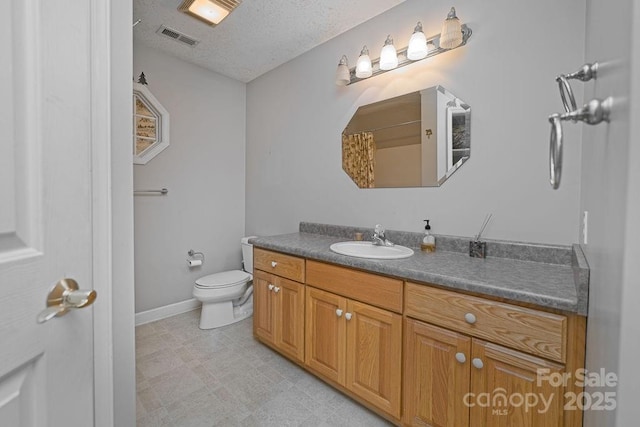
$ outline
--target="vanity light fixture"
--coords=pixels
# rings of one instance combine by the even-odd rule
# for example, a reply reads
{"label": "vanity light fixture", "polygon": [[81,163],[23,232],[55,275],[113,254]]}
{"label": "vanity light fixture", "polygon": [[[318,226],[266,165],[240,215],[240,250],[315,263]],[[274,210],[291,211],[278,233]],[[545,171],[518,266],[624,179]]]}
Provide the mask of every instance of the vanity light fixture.
{"label": "vanity light fixture", "polygon": [[335,81],[337,85],[341,86],[345,86],[349,84],[350,80],[350,72],[348,66],[348,60],[346,56],[347,55],[343,55],[339,63],[337,68]]}
{"label": "vanity light fixture", "polygon": [[383,47],[381,52],[379,64],[381,70],[387,71],[398,67],[398,58],[396,50],[391,35],[388,35],[386,39]]}
{"label": "vanity light fixture", "polygon": [[428,49],[426,37],[423,31],[421,22],[418,22],[410,39],[409,44],[407,51],[407,58],[413,61],[422,59],[426,57],[428,53]]}
{"label": "vanity light fixture", "polygon": [[348,85],[393,69],[405,66],[417,61],[434,56],[452,49],[465,45],[472,34],[472,30],[466,25],[461,23],[456,15],[455,8],[452,7],[442,27],[442,31],[438,34],[427,38],[423,32],[421,21],[416,24],[408,46],[399,50],[395,49],[391,35],[387,37],[379,58],[371,60],[367,46],[363,47],[355,67],[349,70],[349,81],[345,83],[346,79],[343,65],[348,68],[346,55],[341,58],[336,75],[336,84],[342,86]]}
{"label": "vanity light fixture", "polygon": [[241,0],[184,0],[178,8],[178,10],[198,19],[207,24],[213,26],[218,24],[230,14],[241,2]]}
{"label": "vanity light fixture", "polygon": [[[427,43],[427,51],[428,51],[427,55],[429,55],[429,53],[436,51],[437,48],[436,47],[433,40],[428,40]],[[469,31],[469,36],[470,34],[470,29]]]}
{"label": "vanity light fixture", "polygon": [[361,51],[360,55],[357,62],[355,70],[355,76],[360,79],[368,78],[372,76],[372,64],[366,44]]}
{"label": "vanity light fixture", "polygon": [[446,49],[451,49],[460,45],[463,41],[461,24],[456,14],[455,8],[453,6],[443,24],[440,37],[440,47]]}

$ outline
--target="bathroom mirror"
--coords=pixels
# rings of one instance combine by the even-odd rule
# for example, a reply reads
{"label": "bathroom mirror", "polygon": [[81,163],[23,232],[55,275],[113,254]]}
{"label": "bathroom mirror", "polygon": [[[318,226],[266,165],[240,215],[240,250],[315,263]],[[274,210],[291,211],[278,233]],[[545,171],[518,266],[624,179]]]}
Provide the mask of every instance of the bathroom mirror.
{"label": "bathroom mirror", "polygon": [[134,131],[133,140],[133,164],[145,164],[162,151],[169,146],[169,113],[151,93],[145,85],[138,83],[133,83],[133,96],[134,118],[133,127]]}
{"label": "bathroom mirror", "polygon": [[342,168],[360,188],[427,187],[440,186],[470,158],[470,106],[440,85],[359,107],[342,133]]}

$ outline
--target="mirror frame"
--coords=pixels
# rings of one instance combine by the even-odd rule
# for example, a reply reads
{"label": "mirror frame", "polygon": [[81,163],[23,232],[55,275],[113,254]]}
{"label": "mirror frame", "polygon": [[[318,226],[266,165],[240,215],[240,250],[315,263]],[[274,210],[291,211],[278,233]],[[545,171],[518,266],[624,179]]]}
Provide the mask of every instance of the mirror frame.
{"label": "mirror frame", "polygon": [[[149,90],[146,85],[133,82],[133,136],[132,141],[133,163],[144,165],[169,146],[170,142],[170,129],[169,124],[170,120],[170,116],[168,112]],[[136,96],[142,99],[145,103],[157,116],[156,137],[156,141],[152,144],[140,154],[136,154],[136,140],[137,134],[136,115]]]}
{"label": "mirror frame", "polygon": [[[447,142],[447,152],[452,153],[456,150],[463,150],[467,151],[467,155],[459,159],[455,164],[452,162],[453,154],[447,157],[447,172],[438,182],[438,187],[440,186],[470,158],[470,117],[471,109],[469,105],[465,103],[458,105],[454,106],[448,106],[446,110],[446,124],[447,128],[446,132]],[[454,146],[453,135],[453,115],[463,115],[465,118],[465,138],[466,140],[463,148],[457,148]],[[459,97],[454,99],[459,102]]]}

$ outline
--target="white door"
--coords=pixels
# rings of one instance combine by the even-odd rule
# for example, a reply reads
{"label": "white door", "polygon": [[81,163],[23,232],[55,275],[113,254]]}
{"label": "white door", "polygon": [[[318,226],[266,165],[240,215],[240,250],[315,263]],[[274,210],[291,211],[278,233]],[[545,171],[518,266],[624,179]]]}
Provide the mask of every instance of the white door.
{"label": "white door", "polygon": [[41,324],[36,323],[37,315],[44,309],[48,292],[57,281],[64,278],[76,279],[81,289],[92,289],[92,225],[92,111],[91,17],[90,2],[75,0],[22,0],[2,2],[0,16],[0,426],[90,426],[94,424],[93,306],[75,310]]}
{"label": "white door", "polygon": [[627,0],[615,2],[587,1],[585,60],[600,63],[596,80],[584,85],[584,100],[614,98],[610,124],[582,127],[581,197],[580,219],[583,211],[588,211],[588,230],[586,242],[582,241],[590,269],[589,302],[589,316],[587,324],[587,341],[586,368],[591,372],[602,370],[608,375],[614,374],[619,378],[615,387],[594,384],[584,389],[589,398],[598,395],[614,395],[615,410],[584,410],[584,426],[620,426],[637,425],[640,412],[637,400],[639,391],[638,346],[639,329],[638,324],[638,227],[638,198],[640,181],[638,177],[639,143],[638,113],[640,106],[639,86],[640,60],[640,2]]}

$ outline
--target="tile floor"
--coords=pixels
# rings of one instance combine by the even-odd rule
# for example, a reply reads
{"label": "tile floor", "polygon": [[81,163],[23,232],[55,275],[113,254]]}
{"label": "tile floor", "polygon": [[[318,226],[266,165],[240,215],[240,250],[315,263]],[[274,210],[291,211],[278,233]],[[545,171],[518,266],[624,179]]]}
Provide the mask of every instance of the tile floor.
{"label": "tile floor", "polygon": [[258,342],[252,338],[252,318],[221,328],[205,331],[198,329],[199,309],[190,312],[136,327],[137,426],[174,426],[178,427],[197,426],[385,426],[390,424]]}

